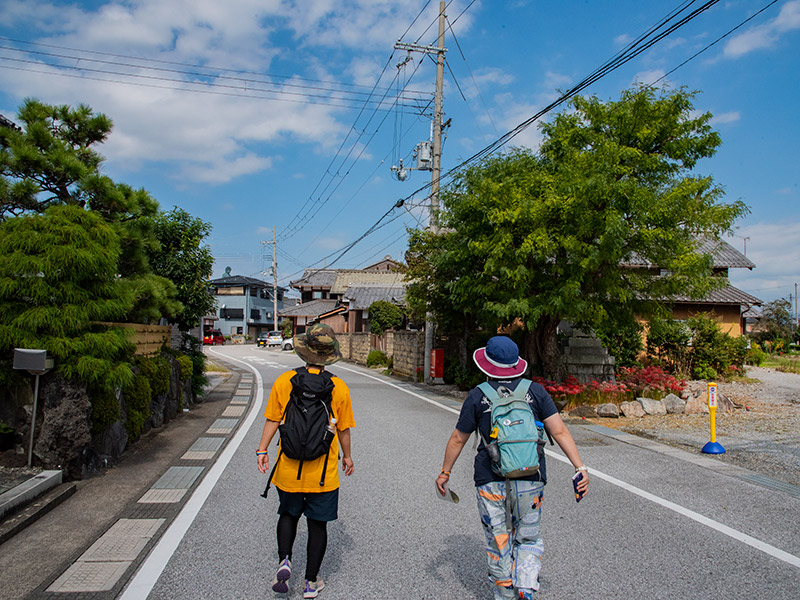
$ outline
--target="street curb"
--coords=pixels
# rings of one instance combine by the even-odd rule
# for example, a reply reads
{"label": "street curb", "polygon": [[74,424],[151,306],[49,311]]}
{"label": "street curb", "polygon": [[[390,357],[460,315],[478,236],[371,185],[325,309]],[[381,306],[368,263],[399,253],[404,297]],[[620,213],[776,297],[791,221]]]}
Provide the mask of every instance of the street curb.
{"label": "street curb", "polygon": [[591,431],[614,439],[618,441],[663,454],[679,460],[682,460],[713,471],[720,474],[730,476],[749,483],[773,490],[783,492],[800,499],[800,487],[738,466],[723,462],[706,455],[698,455],[666,444],[601,425],[576,423]]}
{"label": "street curb", "polygon": [[26,504],[23,508],[7,517],[0,525],[0,544],[5,542],[57,506],[76,492],[77,486],[74,482],[60,484],[49,489]]}
{"label": "street curb", "polygon": [[62,483],[62,470],[46,470],[34,476],[6,492],[0,495],[0,520],[22,505],[27,504],[50,489],[59,485]]}

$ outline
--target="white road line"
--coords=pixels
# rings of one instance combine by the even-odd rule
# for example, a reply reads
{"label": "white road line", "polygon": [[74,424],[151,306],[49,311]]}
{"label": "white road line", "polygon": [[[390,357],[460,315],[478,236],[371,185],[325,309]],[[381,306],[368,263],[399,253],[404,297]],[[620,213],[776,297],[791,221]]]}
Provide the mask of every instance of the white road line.
{"label": "white road line", "polygon": [[[756,549],[800,569],[800,558],[764,542],[702,515],[689,509],[657,496],[595,469],[591,468],[589,472],[595,476],[625,490],[673,511]],[[358,370],[337,366],[337,368],[352,372],[387,385],[452,413],[459,414],[459,411],[404,388],[371,375],[366,374]],[[546,450],[547,455],[559,461],[570,464],[567,458],[559,454]]]}
{"label": "white road line", "polygon": [[190,498],[128,584],[119,600],[140,600],[146,598],[149,594],[214,487],[260,412],[263,400],[262,378],[258,370],[245,362],[225,355],[225,359],[242,364],[255,373],[257,388],[256,396],[250,411],[237,432],[211,467]]}
{"label": "white road line", "polygon": [[442,409],[458,415],[460,411],[442,404],[431,399],[399,386],[374,376],[366,374],[361,371],[337,365],[336,369],[346,370],[368,378],[372,379],[390,387],[395,388],[405,393],[415,397],[435,406]]}

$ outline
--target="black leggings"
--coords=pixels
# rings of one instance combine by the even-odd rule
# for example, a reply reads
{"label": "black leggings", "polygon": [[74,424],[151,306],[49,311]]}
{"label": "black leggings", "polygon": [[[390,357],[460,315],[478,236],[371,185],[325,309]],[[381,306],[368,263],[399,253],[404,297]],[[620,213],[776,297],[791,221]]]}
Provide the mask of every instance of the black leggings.
{"label": "black leggings", "polygon": [[[306,517],[308,528],[307,559],[305,578],[310,581],[316,581],[327,546],[327,523]],[[293,546],[300,517],[287,514],[280,514],[277,525],[277,534],[279,561],[287,557],[291,559]]]}

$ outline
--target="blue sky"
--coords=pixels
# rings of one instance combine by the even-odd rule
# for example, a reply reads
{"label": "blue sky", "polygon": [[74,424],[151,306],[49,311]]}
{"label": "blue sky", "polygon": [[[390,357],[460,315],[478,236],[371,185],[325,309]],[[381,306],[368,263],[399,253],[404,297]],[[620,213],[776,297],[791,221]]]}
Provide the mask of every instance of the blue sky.
{"label": "blue sky", "polygon": [[[13,119],[24,97],[74,105],[82,102],[113,118],[115,130],[100,150],[106,157],[105,172],[113,178],[148,190],[166,210],[177,205],[214,226],[209,242],[216,259],[215,277],[231,266],[232,273],[260,277],[270,264],[273,226],[278,232],[278,270],[282,285],[311,265],[331,264],[339,250],[360,237],[394,205],[431,181],[429,172],[414,171],[401,183],[389,169],[401,159],[410,166],[413,147],[430,136],[430,119],[418,110],[433,99],[435,63],[417,52],[404,67],[396,67],[408,54],[394,48],[395,41],[435,45],[439,1],[327,0],[130,0],[125,2],[0,0],[0,113]],[[712,175],[726,190],[727,201],[742,199],[751,209],[729,241],[758,265],[755,270],[731,272],[732,283],[766,301],[789,296],[800,281],[800,216],[797,157],[800,54],[800,0],[778,1],[660,82],[699,91],[695,109],[712,113],[723,143],[716,156],[698,163],[697,172]],[[456,0],[449,2],[444,104],[445,119],[452,119],[443,148],[443,169],[448,170],[529,118],[679,6],[692,10],[703,2],[476,1]],[[591,85],[585,92],[609,101],[637,82],[652,83],[771,3],[731,0],[718,3],[628,63]],[[389,255],[403,259],[407,227],[420,227],[428,221],[423,192],[392,213],[382,226],[336,261],[337,267],[361,267]],[[539,134],[534,124],[508,144],[537,148]],[[391,106],[398,89],[404,89],[401,109]]]}

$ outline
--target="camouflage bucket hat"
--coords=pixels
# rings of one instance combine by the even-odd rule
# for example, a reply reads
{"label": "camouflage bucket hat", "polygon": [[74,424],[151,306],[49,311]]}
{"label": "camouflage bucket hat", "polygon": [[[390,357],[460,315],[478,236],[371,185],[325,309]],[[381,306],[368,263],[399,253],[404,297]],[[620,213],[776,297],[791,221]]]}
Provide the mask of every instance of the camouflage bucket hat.
{"label": "camouflage bucket hat", "polygon": [[314,324],[309,327],[304,334],[297,335],[295,339],[294,346],[295,351],[306,363],[314,365],[329,365],[334,363],[341,359],[342,355],[339,349],[339,344],[331,327],[324,324]]}

